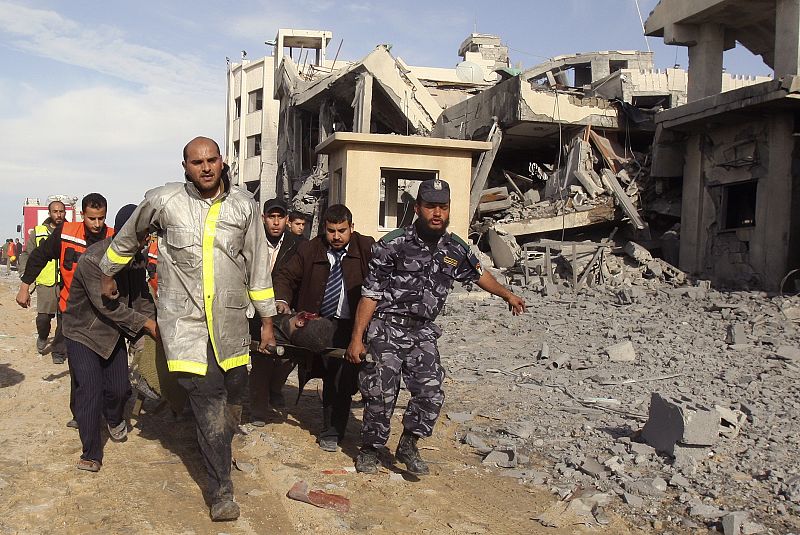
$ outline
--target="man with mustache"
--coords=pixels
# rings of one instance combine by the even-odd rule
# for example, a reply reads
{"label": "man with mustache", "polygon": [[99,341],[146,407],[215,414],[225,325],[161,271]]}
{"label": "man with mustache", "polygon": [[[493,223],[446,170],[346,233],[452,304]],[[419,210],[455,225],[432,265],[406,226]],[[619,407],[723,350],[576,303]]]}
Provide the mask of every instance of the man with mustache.
{"label": "man with mustache", "polygon": [[239,505],[235,502],[231,477],[232,439],[241,419],[242,403],[246,394],[250,338],[246,311],[251,303],[261,320],[259,352],[267,352],[275,343],[271,317],[276,314],[265,235],[258,207],[251,194],[231,183],[217,143],[210,138],[198,137],[189,142],[183,149],[184,182],[175,182],[150,190],[109,246],[100,264],[103,274],[101,290],[105,299],[115,299],[118,294],[113,276],[131,261],[145,238],[155,230],[159,237],[157,321],[170,372],[179,374],[178,383],[186,390],[196,422],[198,444],[207,469],[211,519],[215,521],[234,521],[240,514]]}
{"label": "man with mustache", "polygon": [[[317,314],[332,321],[335,327],[332,347],[345,348],[350,340],[353,324],[353,317],[367,270],[374,239],[354,231],[352,213],[346,206],[339,204],[328,207],[323,216],[325,233],[309,241],[302,242],[284,267],[275,273],[274,280],[278,311],[286,313],[290,308]],[[337,452],[344,435],[349,418],[352,396],[357,390],[357,367],[342,359],[321,357],[311,375],[323,378],[323,426],[318,438],[319,447],[324,451]]]}
{"label": "man with mustache", "polygon": [[357,472],[377,473],[378,449],[384,447],[390,435],[390,421],[398,396],[401,376],[411,395],[403,420],[404,429],[396,451],[396,458],[405,464],[410,473],[420,475],[430,473],[419,453],[417,439],[431,435],[444,400],[443,384],[444,370],[441,365],[436,341],[442,333],[434,322],[455,282],[473,282],[483,289],[504,299],[515,316],[525,311],[525,302],[495,280],[491,273],[483,271],[475,255],[461,238],[448,232],[450,205],[450,191],[447,182],[436,179],[421,182],[415,204],[416,222],[408,227],[390,232],[373,247],[369,273],[364,282],[346,358],[356,364],[369,352],[374,361],[361,366],[359,385],[364,402],[360,452],[356,460]]}

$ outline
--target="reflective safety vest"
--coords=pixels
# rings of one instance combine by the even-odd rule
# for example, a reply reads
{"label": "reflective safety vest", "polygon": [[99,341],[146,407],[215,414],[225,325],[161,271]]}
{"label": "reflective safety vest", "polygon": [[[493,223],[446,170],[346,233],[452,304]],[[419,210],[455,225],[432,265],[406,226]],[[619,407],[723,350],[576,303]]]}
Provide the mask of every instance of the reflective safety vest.
{"label": "reflective safety vest", "polygon": [[147,256],[146,269],[148,276],[148,281],[153,291],[153,295],[157,297],[158,285],[157,265],[158,257],[158,240],[157,236],[151,236],[147,251]]}
{"label": "reflective safety vest", "polygon": [[[85,227],[83,222],[64,222],[61,233],[61,243],[60,260],[59,265],[61,278],[63,283],[59,296],[59,310],[64,313],[74,273],[80,257],[87,248],[86,240]],[[110,237],[114,235],[114,228],[106,227],[106,238]]]}
{"label": "reflective safety vest", "polygon": [[[50,287],[59,282],[59,277],[58,273],[57,260],[50,260],[36,278],[36,284],[42,286],[46,286]],[[50,236],[51,230],[47,225],[37,225],[35,228],[35,243],[37,247]]]}

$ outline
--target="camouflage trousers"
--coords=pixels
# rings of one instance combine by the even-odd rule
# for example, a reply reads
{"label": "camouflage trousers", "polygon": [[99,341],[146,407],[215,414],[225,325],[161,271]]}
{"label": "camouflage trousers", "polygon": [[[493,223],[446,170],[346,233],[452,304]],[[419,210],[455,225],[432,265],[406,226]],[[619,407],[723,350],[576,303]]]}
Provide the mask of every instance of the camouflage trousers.
{"label": "camouflage trousers", "polygon": [[364,400],[363,423],[361,433],[362,444],[377,447],[385,445],[390,435],[390,420],[394,410],[399,392],[401,377],[412,396],[404,413],[403,424],[406,430],[420,437],[430,437],[444,401],[443,381],[445,373],[440,361],[436,340],[442,332],[432,323],[416,327],[401,327],[376,318],[370,324],[366,337],[367,349],[373,361],[363,364],[359,374],[359,388]]}

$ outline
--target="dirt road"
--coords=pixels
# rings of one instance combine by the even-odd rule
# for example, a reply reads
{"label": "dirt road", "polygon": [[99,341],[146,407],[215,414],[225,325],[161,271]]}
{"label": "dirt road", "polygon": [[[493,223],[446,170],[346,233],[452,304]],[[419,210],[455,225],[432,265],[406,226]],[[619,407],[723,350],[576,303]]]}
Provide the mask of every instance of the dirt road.
{"label": "dirt road", "polygon": [[[212,524],[202,494],[206,476],[195,442],[194,425],[189,415],[175,416],[168,410],[152,413],[145,411],[130,423],[134,426],[126,443],[106,442],[104,467],[96,474],[78,471],[74,466],[81,452],[77,431],[67,428],[69,381],[66,365],[53,365],[49,356],[39,356],[35,349],[34,310],[21,310],[13,301],[17,284],[15,275],[0,277],[0,533],[198,533],[488,533],[582,533],[582,525],[566,525],[560,529],[544,528],[531,517],[559,504],[547,489],[519,485],[515,479],[503,478],[483,467],[471,448],[456,444],[453,427],[443,418],[432,439],[425,441],[423,455],[432,462],[432,475],[416,482],[398,470],[383,469],[373,477],[351,472],[361,409],[355,408],[350,436],[340,453],[322,453],[313,441],[320,415],[316,382],[309,384],[298,405],[289,409],[284,421],[272,421],[264,429],[249,428],[250,434],[237,436],[233,453],[247,471],[234,471],[234,481],[243,516],[234,523]],[[342,514],[287,499],[286,491],[297,481],[306,480],[311,487],[342,495],[351,501],[351,512]],[[610,525],[586,531],[593,533],[630,533],[629,529],[613,516]],[[296,396],[296,388],[288,386],[287,400]],[[396,445],[396,432],[389,444]]]}

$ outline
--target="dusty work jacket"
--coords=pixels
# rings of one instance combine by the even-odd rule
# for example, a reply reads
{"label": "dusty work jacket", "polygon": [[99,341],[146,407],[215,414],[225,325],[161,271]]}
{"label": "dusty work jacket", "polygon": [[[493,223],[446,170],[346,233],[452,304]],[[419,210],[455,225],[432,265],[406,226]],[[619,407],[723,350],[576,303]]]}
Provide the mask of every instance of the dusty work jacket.
{"label": "dusty work jacket", "polygon": [[62,325],[64,336],[85,345],[105,359],[111,356],[121,336],[132,339],[139,335],[148,317],[155,319],[155,309],[152,298],[148,289],[143,260],[133,262],[131,266],[115,275],[119,296],[112,301],[101,296],[101,273],[99,265],[112,239],[108,238],[91,246],[82,254],[75,270]]}
{"label": "dusty work jacket", "polygon": [[205,375],[207,368],[207,346],[210,341],[219,366],[225,371],[249,363],[249,335],[246,311],[251,301],[259,317],[269,317],[276,314],[269,264],[266,240],[258,208],[251,194],[229,183],[227,176],[223,175],[224,192],[215,200],[202,199],[192,182],[170,183],[147,192],[145,198],[116,236],[101,263],[101,269],[108,275],[113,275],[129,262],[138,249],[140,240],[153,231],[157,232],[159,239],[157,320],[170,371]]}

